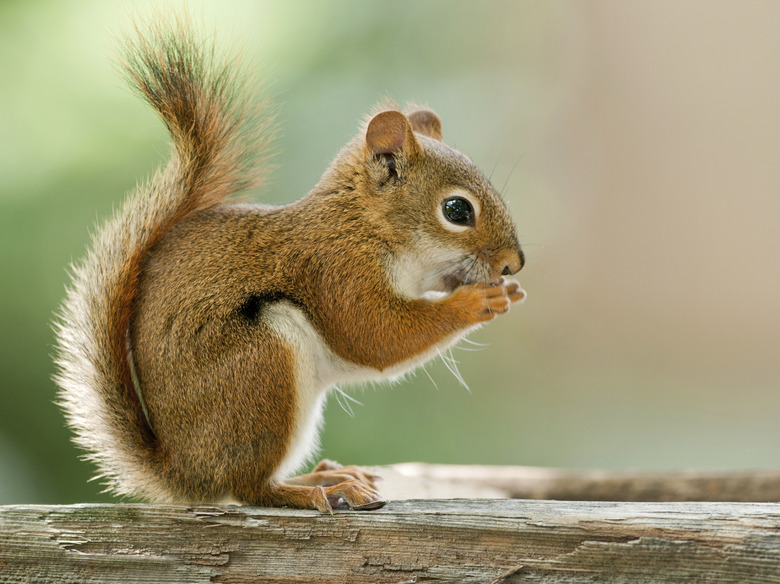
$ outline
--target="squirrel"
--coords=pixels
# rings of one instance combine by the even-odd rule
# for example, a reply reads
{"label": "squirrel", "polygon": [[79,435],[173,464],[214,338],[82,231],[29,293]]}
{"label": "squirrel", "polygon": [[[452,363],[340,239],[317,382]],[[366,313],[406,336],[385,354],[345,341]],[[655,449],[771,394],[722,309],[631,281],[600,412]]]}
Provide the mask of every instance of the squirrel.
{"label": "squirrel", "polygon": [[374,473],[324,460],[307,474],[292,476],[316,449],[326,395],[337,384],[394,378],[432,358],[472,330],[506,312],[526,294],[512,276],[526,261],[505,203],[475,163],[442,141],[441,121],[431,110],[419,108],[405,114],[396,106],[381,106],[341,151],[310,192],[292,204],[273,206],[236,202],[230,197],[262,182],[272,128],[267,106],[254,101],[246,71],[232,58],[223,58],[185,21],[140,27],[123,47],[121,66],[131,84],[159,114],[172,138],[170,162],[130,195],[123,206],[95,232],[85,259],[72,266],[72,280],[56,319],[59,402],[80,446],[88,451],[109,491],[159,502],[204,503],[224,501],[330,511],[335,508],[372,509],[384,505]]}

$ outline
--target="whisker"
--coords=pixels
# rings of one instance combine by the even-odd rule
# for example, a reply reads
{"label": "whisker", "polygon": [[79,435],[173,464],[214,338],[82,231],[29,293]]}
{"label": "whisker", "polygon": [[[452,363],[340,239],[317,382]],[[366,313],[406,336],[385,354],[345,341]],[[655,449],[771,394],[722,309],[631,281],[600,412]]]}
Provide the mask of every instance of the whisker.
{"label": "whisker", "polygon": [[495,171],[506,149],[506,145],[504,145],[501,150],[491,171],[488,177],[488,181],[490,182]]}
{"label": "whisker", "polygon": [[523,158],[525,153],[522,153],[518,158],[507,177],[502,188],[498,193],[503,197],[507,187],[514,172]]}
{"label": "whisker", "polygon": [[457,366],[458,362],[454,358],[450,349],[448,356],[441,352],[441,350],[436,350],[447,368],[453,375],[460,384],[470,393],[471,391],[469,387],[463,378],[459,371]]}
{"label": "whisker", "polygon": [[448,259],[440,261],[435,263],[430,266],[432,268],[443,266],[437,273],[455,265],[462,263],[469,259],[471,254],[464,253],[460,257],[453,259]]}
{"label": "whisker", "polygon": [[343,397],[343,393],[341,391],[338,387],[333,387],[336,391],[336,400],[339,405],[344,412],[351,417],[354,417],[354,412],[351,407],[351,405],[344,401]]}
{"label": "whisker", "polygon": [[426,275],[417,281],[418,284],[422,284],[431,279],[433,279],[448,271],[456,272],[463,269],[461,268],[472,259],[470,254],[464,254],[460,259],[454,260],[450,260],[446,262],[440,262],[435,265],[444,265],[444,267]]}
{"label": "whisker", "polygon": [[460,259],[456,260],[452,260],[445,262],[441,262],[435,265],[444,265],[444,267],[424,277],[423,279],[426,279],[432,276],[436,276],[449,269],[457,266],[462,263],[464,263],[471,257],[467,254]]}
{"label": "whisker", "polygon": [[434,386],[437,391],[439,388],[435,381],[428,371],[424,363],[421,368],[423,370]]}
{"label": "whisker", "polygon": [[342,400],[341,393],[340,395],[337,391],[336,396],[336,400],[342,410],[346,413],[351,417],[354,417],[354,413]]}
{"label": "whisker", "polygon": [[470,264],[467,270],[463,281],[468,283],[472,282],[472,274],[475,268],[481,266],[481,263],[476,255],[474,255]]}
{"label": "whisker", "polygon": [[452,346],[446,351],[449,355],[450,360],[454,367],[457,372],[457,376],[460,382],[467,391],[471,393],[470,387],[468,385],[465,381],[460,372],[458,367],[459,363],[455,358],[452,352]]}
{"label": "whisker", "polygon": [[354,403],[361,406],[363,405],[361,402],[352,396],[349,395],[337,386],[332,387],[336,393],[336,399],[340,406],[350,417],[354,417],[354,412],[351,403]]}
{"label": "whisker", "polygon": [[464,347],[456,345],[452,348],[462,351],[467,352],[481,352],[485,350],[484,348],[474,348]]}

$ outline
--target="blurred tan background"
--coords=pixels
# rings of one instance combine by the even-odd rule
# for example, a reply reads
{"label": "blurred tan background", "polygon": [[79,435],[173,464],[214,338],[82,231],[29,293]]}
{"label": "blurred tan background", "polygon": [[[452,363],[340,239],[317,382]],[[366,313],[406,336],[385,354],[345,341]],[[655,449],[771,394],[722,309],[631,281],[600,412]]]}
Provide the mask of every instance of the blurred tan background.
{"label": "blurred tan background", "polygon": [[[763,468],[780,466],[780,308],[775,297],[780,283],[780,3],[772,1],[592,1],[400,2],[395,3],[205,0],[193,9],[224,46],[246,46],[247,60],[267,70],[279,109],[280,135],[273,185],[256,200],[286,203],[305,194],[374,103],[386,95],[428,104],[442,116],[446,141],[474,158],[503,192],[515,216],[529,263],[519,278],[529,293],[528,302],[471,337],[487,347],[453,352],[470,393],[438,362],[398,386],[351,391],[362,403],[350,418],[332,398],[327,414],[322,454],[349,463],[377,464],[410,461],[618,468]],[[95,219],[105,218],[128,190],[167,158],[167,137],[151,112],[125,88],[111,64],[113,37],[134,10],[146,11],[152,1],[129,5],[96,1],[4,1],[0,5],[0,446],[0,504],[107,500],[72,446],[54,401],[49,321],[63,294],[67,263],[82,256]]]}

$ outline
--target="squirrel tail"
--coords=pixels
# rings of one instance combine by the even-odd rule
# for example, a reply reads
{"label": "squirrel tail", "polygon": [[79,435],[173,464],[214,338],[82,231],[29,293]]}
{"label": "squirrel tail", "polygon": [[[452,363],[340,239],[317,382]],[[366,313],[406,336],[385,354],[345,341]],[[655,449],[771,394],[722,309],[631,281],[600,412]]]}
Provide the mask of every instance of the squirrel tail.
{"label": "squirrel tail", "polygon": [[158,501],[175,501],[180,497],[163,479],[162,458],[134,378],[129,337],[129,326],[138,290],[141,265],[148,250],[175,224],[195,212],[220,204],[228,196],[262,181],[264,175],[262,162],[271,136],[271,118],[265,105],[252,102],[245,74],[232,59],[219,59],[211,43],[202,42],[186,19],[155,23],[144,29],[136,25],[134,37],[125,44],[120,63],[129,82],[160,115],[172,138],[172,153],[169,163],[131,195],[120,210],[94,233],[88,255],[72,268],[72,281],[55,322],[58,372],[54,378],[60,388],[58,400],[75,435],[74,440],[89,453],[85,456],[96,464],[108,490],[120,494],[145,496]]}

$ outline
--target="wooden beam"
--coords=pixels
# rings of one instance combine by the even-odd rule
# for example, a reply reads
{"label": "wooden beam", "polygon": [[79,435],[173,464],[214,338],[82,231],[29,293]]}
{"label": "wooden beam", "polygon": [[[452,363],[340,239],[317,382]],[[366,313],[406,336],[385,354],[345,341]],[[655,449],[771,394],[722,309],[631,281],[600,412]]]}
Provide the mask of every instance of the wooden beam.
{"label": "wooden beam", "polygon": [[332,515],[309,511],[244,507],[170,506],[138,504],[0,507],[0,582],[62,583],[265,582],[288,584],[321,582],[336,583],[494,583],[547,582],[551,583],[634,582],[652,583],[707,582],[750,584],[780,582],[780,503],[626,503],[507,500],[417,500],[391,502],[383,509],[370,512],[337,511]]}
{"label": "wooden beam", "polygon": [[581,470],[512,466],[442,465],[418,463],[405,463],[375,469],[385,479],[389,498],[504,498],[646,502],[683,501],[780,502],[780,470],[732,471],[623,471]]}

